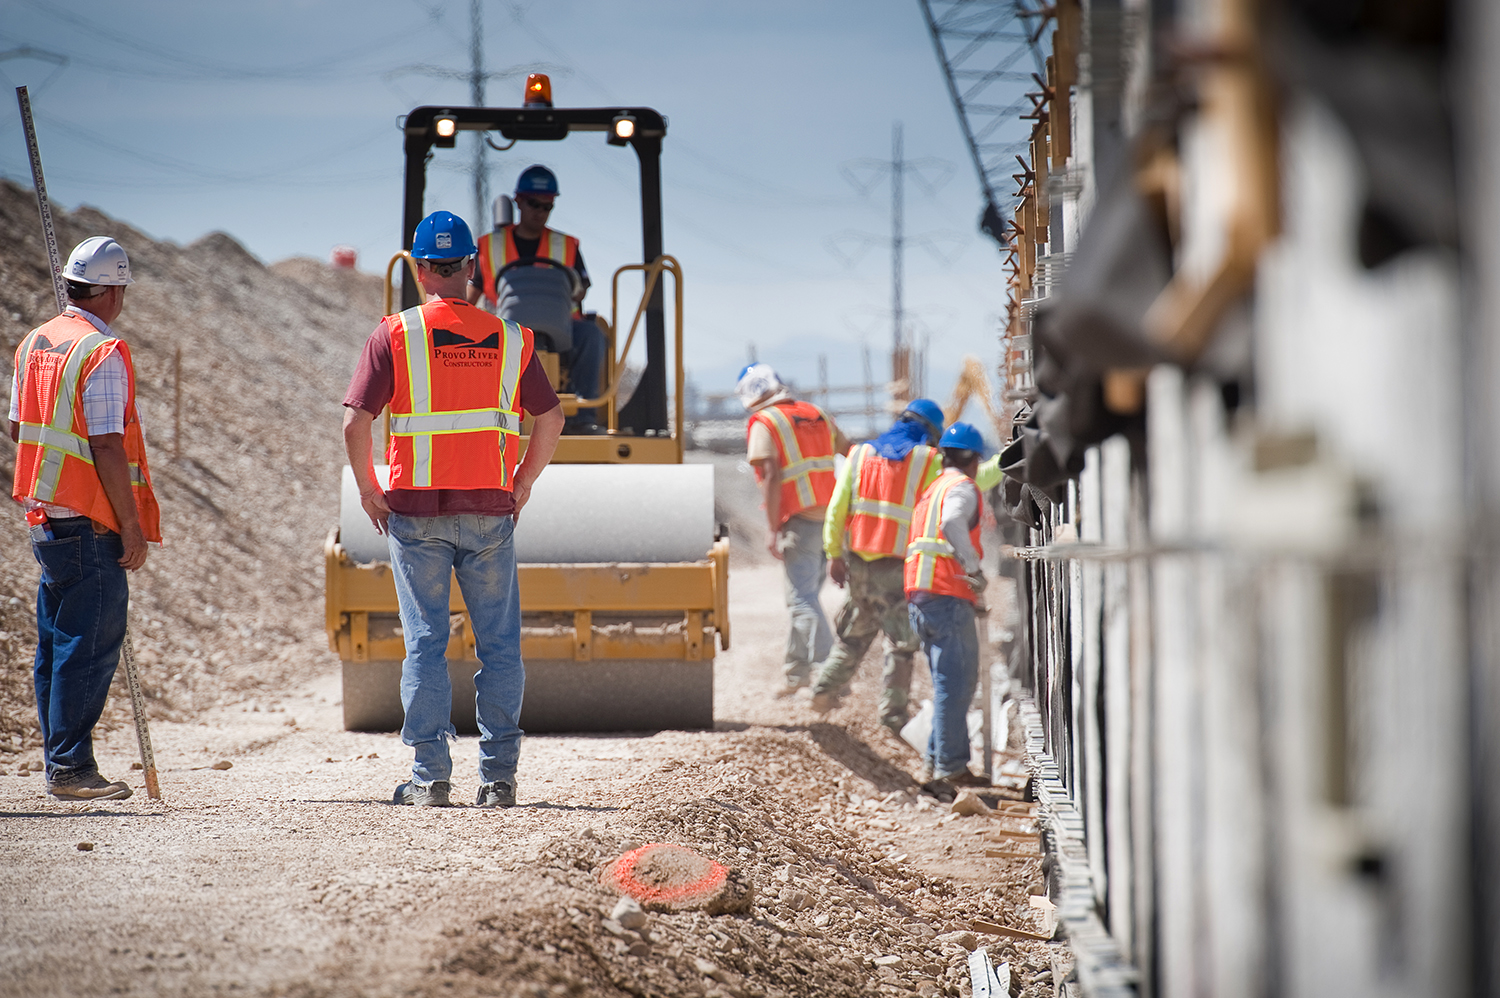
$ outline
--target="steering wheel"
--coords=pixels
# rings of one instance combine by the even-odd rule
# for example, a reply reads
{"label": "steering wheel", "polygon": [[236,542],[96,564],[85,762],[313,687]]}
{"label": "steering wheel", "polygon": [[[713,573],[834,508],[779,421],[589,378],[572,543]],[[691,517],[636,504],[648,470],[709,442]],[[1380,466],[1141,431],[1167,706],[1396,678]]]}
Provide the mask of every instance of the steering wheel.
{"label": "steering wheel", "polygon": [[508,271],[522,267],[537,265],[549,266],[560,270],[568,277],[570,286],[570,297],[576,302],[581,296],[583,289],[582,280],[575,269],[554,258],[546,257],[522,257],[505,264],[497,270],[495,277],[497,285],[502,276]]}

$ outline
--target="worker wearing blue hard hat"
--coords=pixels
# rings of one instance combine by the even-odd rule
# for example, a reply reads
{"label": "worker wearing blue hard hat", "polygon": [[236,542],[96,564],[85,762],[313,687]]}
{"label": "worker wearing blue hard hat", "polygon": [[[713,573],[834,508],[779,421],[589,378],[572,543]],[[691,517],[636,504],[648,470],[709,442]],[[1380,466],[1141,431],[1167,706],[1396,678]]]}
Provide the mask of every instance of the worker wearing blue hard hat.
{"label": "worker wearing blue hard hat", "polygon": [[415,259],[445,261],[451,267],[450,274],[477,254],[477,249],[468,226],[461,218],[447,211],[436,211],[424,218],[414,230],[411,254]]}
{"label": "worker wearing blue hard hat", "polygon": [[[591,283],[582,255],[578,238],[548,226],[560,188],[555,173],[539,163],[522,171],[516,182],[515,201],[519,217],[515,221],[501,224],[478,240],[478,264],[468,292],[469,301],[478,303],[482,297],[492,311],[500,308],[499,272],[513,261],[531,259],[556,261],[577,275],[570,343],[562,352],[571,390],[580,399],[598,398],[606,345],[604,333],[593,319],[583,313],[581,303]],[[565,433],[602,433],[597,423],[597,410],[591,407],[580,410],[567,421]]]}
{"label": "worker wearing blue hard hat", "polygon": [[913,506],[942,470],[938,445],[944,419],[941,407],[929,398],[910,401],[887,432],[851,451],[829,504],[823,531],[824,551],[829,560],[829,575],[836,585],[847,588],[847,599],[833,622],[838,640],[831,654],[818,666],[813,683],[812,708],[822,714],[838,706],[839,691],[851,681],[876,635],[884,632],[884,664],[878,720],[887,729],[898,734],[909,720],[909,689],[915,654],[919,644],[908,617],[903,572]]}
{"label": "worker wearing blue hard hat", "polygon": [[[527,328],[487,313],[465,300],[477,250],[467,224],[449,212],[437,211],[423,219],[412,235],[416,277],[426,296],[423,304],[384,318],[368,339],[345,397],[344,442],[363,511],[388,540],[406,650],[402,666],[403,742],[415,750],[410,779],[395,788],[395,805],[446,806],[450,803],[452,700],[447,660],[451,582],[456,576],[477,641],[476,718],[480,732],[477,806],[506,807],[515,805],[524,673],[520,651],[521,616],[512,530],[538,476],[549,462],[564,424],[562,409]],[[389,486],[383,488],[371,461],[372,422],[390,405]],[[534,418],[524,456],[520,452],[520,429],[526,415]]]}
{"label": "worker wearing blue hard hat", "polygon": [[981,496],[974,480],[986,447],[982,435],[972,424],[955,421],[938,440],[944,469],[916,504],[905,562],[904,584],[910,620],[928,660],[934,691],[932,725],[924,756],[924,783],[941,797],[950,794],[956,786],[983,785],[986,781],[969,770],[968,708],[978,682],[979,652],[976,611],[985,589],[980,538]]}

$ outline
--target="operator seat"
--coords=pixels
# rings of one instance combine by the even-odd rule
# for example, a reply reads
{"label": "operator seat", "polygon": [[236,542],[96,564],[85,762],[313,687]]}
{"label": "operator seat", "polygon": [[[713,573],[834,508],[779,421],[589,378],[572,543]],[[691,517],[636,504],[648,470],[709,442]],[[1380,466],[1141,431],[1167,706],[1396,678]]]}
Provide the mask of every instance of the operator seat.
{"label": "operator seat", "polygon": [[567,272],[554,267],[524,265],[505,270],[499,277],[496,285],[497,313],[501,318],[514,321],[531,329],[535,335],[535,349],[562,354],[572,349],[573,282]]}

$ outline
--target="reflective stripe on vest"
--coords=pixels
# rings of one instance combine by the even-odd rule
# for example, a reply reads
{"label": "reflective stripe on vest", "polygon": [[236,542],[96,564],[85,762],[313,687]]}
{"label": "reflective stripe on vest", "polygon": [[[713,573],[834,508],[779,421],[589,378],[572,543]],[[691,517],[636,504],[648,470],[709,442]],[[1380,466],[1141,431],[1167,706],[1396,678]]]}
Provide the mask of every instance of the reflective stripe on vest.
{"label": "reflective stripe on vest", "polygon": [[[514,243],[515,226],[511,225],[499,230],[492,231],[479,239],[478,272],[482,280],[482,292],[493,304],[498,300],[497,272],[506,264],[520,258]],[[555,259],[571,268],[576,268],[578,240],[565,234],[544,227],[543,236],[538,243],[538,255]],[[582,313],[575,307],[575,316]]]}
{"label": "reflective stripe on vest", "polygon": [[[93,465],[92,451],[86,437],[80,437],[72,431],[75,406],[84,364],[93,352],[110,338],[94,331],[74,341],[65,361],[47,425],[21,423],[18,434],[21,442],[34,443],[43,448],[44,454],[37,476],[33,497],[44,502],[51,502],[55,496],[61,477],[63,463],[65,456],[73,456]],[[35,342],[34,337],[26,352],[27,358]]]}
{"label": "reflective stripe on vest", "polygon": [[[568,260],[568,235],[549,229],[544,229],[545,248],[546,252],[541,252],[544,247],[543,241],[539,239],[537,256],[551,258],[570,267],[574,267],[576,260]],[[507,228],[501,247],[501,259],[493,266],[496,270],[508,263],[520,258],[514,242],[514,226]]]}
{"label": "reflective stripe on vest", "polygon": [[[422,306],[418,306],[401,313],[399,317],[405,330],[405,356],[412,412],[391,414],[390,428],[392,437],[410,437],[413,454],[412,483],[418,487],[431,487],[433,436],[495,431],[515,436],[520,434],[520,417],[514,410],[513,401],[519,383],[523,338],[514,322],[504,321],[504,332],[500,337],[501,371],[497,408],[459,410],[434,410],[432,400],[432,378],[431,365],[433,349]],[[508,487],[508,470],[502,460],[502,487]]]}
{"label": "reflective stripe on vest", "polygon": [[[866,443],[855,452],[853,475],[855,494],[849,505],[850,518],[846,527],[853,550],[868,554],[903,557],[907,551],[912,513],[918,498],[921,485],[935,456],[935,451],[923,445],[915,446],[901,462],[881,458],[873,445]],[[890,465],[904,465],[905,472],[895,492],[899,496],[864,495],[866,462],[874,460]],[[862,517],[890,523],[889,540],[880,523],[872,524],[862,522]],[[886,478],[885,485],[897,484]]]}
{"label": "reflective stripe on vest", "polygon": [[781,471],[781,483],[794,485],[802,509],[819,504],[809,476],[816,472],[834,473],[835,465],[833,455],[804,457],[792,421],[773,404],[762,411],[779,440],[786,462]]}
{"label": "reflective stripe on vest", "polygon": [[[907,547],[904,586],[907,591],[931,591],[973,600],[972,590],[958,580],[965,574],[957,563],[955,550],[942,534],[941,524],[944,499],[953,488],[971,481],[960,472],[949,468],[929,488],[918,503],[916,513],[920,514],[919,535],[912,540]],[[971,532],[971,539],[977,541],[979,530],[977,525]],[[976,553],[981,553],[976,545]]]}

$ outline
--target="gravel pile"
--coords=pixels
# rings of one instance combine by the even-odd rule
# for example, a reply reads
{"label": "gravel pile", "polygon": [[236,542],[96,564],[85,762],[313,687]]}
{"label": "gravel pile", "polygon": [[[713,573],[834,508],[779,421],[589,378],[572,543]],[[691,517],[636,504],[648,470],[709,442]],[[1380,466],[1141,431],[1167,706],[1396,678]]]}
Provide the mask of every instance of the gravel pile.
{"label": "gravel pile", "polygon": [[[526,873],[547,878],[546,904],[484,916],[455,939],[454,951],[440,962],[453,994],[556,995],[590,994],[770,996],[967,995],[969,951],[986,944],[993,960],[1012,963],[1017,995],[1048,995],[1056,944],[984,937],[970,930],[970,920],[981,919],[1036,933],[1041,927],[1016,911],[1015,903],[1040,876],[1040,861],[1018,862],[986,890],[923,872],[891,837],[904,828],[973,836],[989,818],[950,817],[947,808],[908,790],[872,796],[873,788],[828,757],[806,732],[755,730],[723,739],[714,758],[683,763],[671,760],[618,796],[622,799],[673,803],[625,805],[633,817],[623,838],[620,823],[549,843]],[[703,912],[646,912],[621,904],[607,877],[617,856],[650,841],[687,845],[725,865],[753,890],[753,905],[743,913],[714,916]]]}

